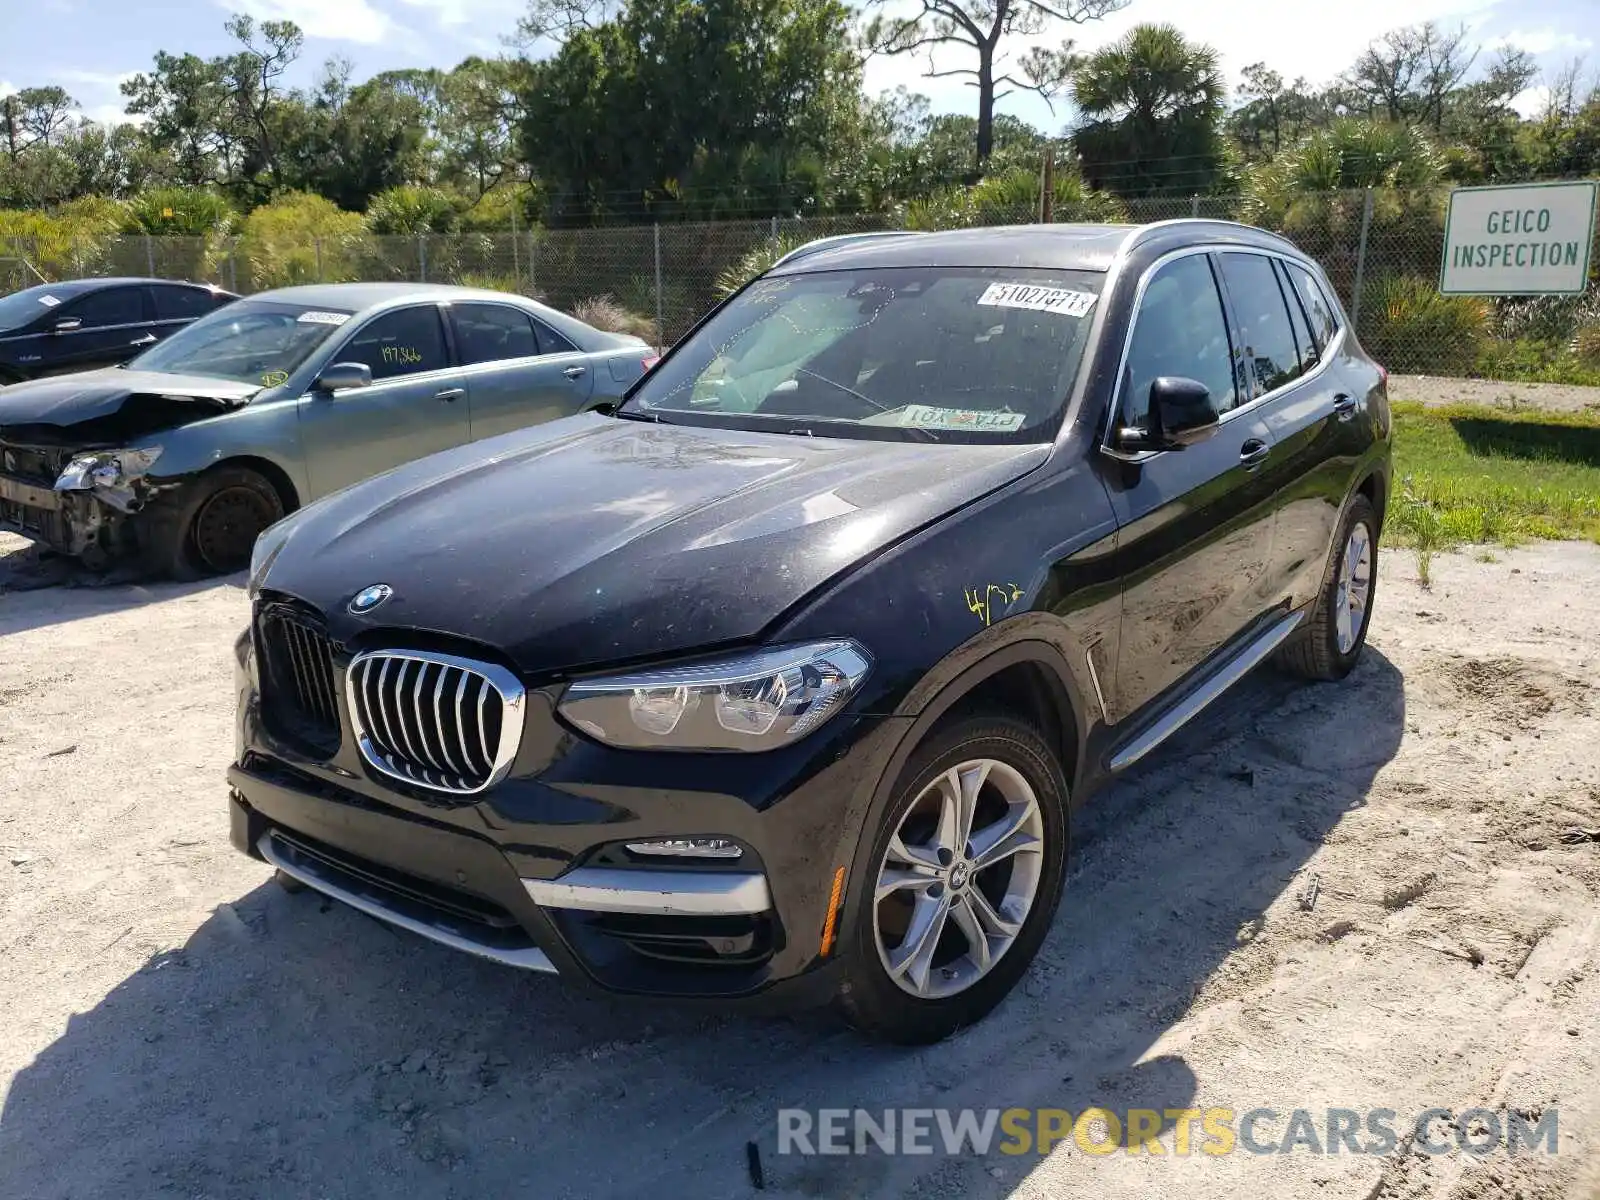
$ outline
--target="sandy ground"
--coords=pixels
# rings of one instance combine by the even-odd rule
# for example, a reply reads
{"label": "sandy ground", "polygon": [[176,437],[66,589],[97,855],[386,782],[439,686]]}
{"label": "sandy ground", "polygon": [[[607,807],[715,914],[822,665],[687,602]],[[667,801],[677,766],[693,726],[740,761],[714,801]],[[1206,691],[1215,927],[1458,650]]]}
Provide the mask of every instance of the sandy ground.
{"label": "sandy ground", "polygon": [[1556,384],[1520,383],[1411,375],[1394,375],[1390,377],[1389,393],[1391,400],[1419,402],[1433,406],[1458,403],[1510,408],[1538,408],[1568,412],[1600,412],[1600,388]]}
{"label": "sandy ground", "polygon": [[[1025,985],[981,1026],[920,1052],[868,1046],[822,1013],[781,1020],[710,1016],[579,997],[553,978],[523,976],[408,937],[312,895],[287,896],[226,843],[222,772],[232,753],[229,645],[247,610],[239,585],[50,587],[0,597],[0,1197],[749,1197],[746,1142],[759,1144],[768,1196],[1347,1198],[1600,1198],[1600,852],[1600,844],[1562,841],[1569,827],[1600,828],[1600,546],[1548,543],[1480,561],[1471,553],[1438,557],[1431,591],[1419,588],[1409,554],[1385,556],[1369,655],[1346,684],[1305,688],[1264,670],[1084,810],[1060,917]],[[780,1107],[1090,1106],[1389,1109],[1407,1118],[1430,1106],[1559,1113],[1559,1155],[1335,1156],[1171,1153],[1096,1157],[1067,1142],[1045,1157],[778,1157],[775,1113]],[[40,578],[13,557],[12,585]]]}

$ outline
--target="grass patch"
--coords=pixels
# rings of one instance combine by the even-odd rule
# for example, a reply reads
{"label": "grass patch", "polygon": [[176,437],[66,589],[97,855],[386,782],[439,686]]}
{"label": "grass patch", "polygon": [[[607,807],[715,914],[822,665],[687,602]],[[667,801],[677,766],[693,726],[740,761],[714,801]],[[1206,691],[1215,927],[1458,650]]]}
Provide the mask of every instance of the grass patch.
{"label": "grass patch", "polygon": [[1396,487],[1386,526],[1386,541],[1417,549],[1424,584],[1432,553],[1467,542],[1509,545],[1541,538],[1573,538],[1600,541],[1600,412],[1559,413],[1526,409],[1515,411],[1465,405],[1430,408],[1414,403],[1395,403],[1393,407]]}

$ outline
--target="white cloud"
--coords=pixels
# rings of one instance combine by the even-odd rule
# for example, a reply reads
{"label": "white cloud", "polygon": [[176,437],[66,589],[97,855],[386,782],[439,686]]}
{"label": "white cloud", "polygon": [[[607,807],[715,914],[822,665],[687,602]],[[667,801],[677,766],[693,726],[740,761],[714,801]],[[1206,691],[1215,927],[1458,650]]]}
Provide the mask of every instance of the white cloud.
{"label": "white cloud", "polygon": [[409,7],[431,13],[439,25],[449,28],[471,25],[504,33],[511,33],[517,19],[526,9],[526,4],[515,0],[401,0]]}
{"label": "white cloud", "polygon": [[375,45],[404,32],[387,14],[375,8],[366,0],[217,0],[218,6],[230,11],[242,11],[259,20],[288,20],[294,22],[309,37],[371,45]]}
{"label": "white cloud", "polygon": [[1545,85],[1538,85],[1524,91],[1512,101],[1511,106],[1522,118],[1533,118],[1543,114],[1551,98],[1551,89]]}
{"label": "white cloud", "polygon": [[4,97],[15,93],[20,90],[17,86],[8,80],[0,79],[0,97]]}
{"label": "white cloud", "polygon": [[[1057,23],[1049,36],[1015,42],[1010,49],[1014,56],[1031,44],[1054,45],[1064,36],[1074,36],[1080,53],[1117,39],[1136,24],[1165,23],[1179,27],[1188,39],[1208,44],[1220,53],[1227,76],[1236,81],[1243,67],[1263,60],[1289,80],[1303,76],[1314,85],[1325,83],[1347,68],[1369,42],[1391,29],[1431,20],[1479,25],[1503,0],[1340,0],[1336,19],[1318,20],[1313,27],[1303,6],[1283,0],[1232,0],[1228,3],[1198,3],[1194,0],[1136,0],[1129,7],[1104,20],[1076,28]],[[936,111],[972,111],[975,107],[974,93],[959,80],[929,80],[922,77],[927,59],[904,57],[893,59],[874,58],[867,66],[867,84],[871,91],[901,85],[929,95]],[[1016,97],[999,107],[1049,128],[1058,128],[1068,115],[1058,100],[1054,118],[1037,98]],[[952,52],[937,59],[941,68],[972,65]]]}
{"label": "white cloud", "polygon": [[1534,30],[1514,30],[1487,43],[1490,48],[1515,47],[1534,55],[1543,55],[1556,51],[1576,52],[1591,48],[1595,45],[1591,39],[1548,27]]}
{"label": "white cloud", "polygon": [[79,69],[66,68],[52,70],[50,74],[52,78],[60,80],[64,84],[77,84],[114,91],[119,89],[122,83],[139,73],[135,71],[115,72],[88,71]]}

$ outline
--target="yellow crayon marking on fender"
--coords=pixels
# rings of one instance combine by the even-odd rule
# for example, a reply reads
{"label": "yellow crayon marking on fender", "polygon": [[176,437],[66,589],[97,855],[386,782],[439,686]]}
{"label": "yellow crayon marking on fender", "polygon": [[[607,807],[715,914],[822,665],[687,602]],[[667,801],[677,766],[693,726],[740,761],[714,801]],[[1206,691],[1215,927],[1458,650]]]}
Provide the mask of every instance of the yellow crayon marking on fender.
{"label": "yellow crayon marking on fender", "polygon": [[991,583],[981,590],[968,588],[963,592],[968,610],[978,617],[985,627],[991,626],[994,617],[994,595],[999,594],[1001,613],[1021,596],[1021,588],[1014,583],[1000,584]]}

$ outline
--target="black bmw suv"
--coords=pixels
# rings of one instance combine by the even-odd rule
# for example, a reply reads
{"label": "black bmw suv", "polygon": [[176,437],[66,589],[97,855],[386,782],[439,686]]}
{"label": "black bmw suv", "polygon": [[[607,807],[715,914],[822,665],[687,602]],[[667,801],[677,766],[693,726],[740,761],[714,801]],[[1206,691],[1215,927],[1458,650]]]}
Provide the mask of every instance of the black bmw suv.
{"label": "black bmw suv", "polygon": [[251,571],[252,627],[238,643],[239,753],[230,774],[233,843],[303,884],[427,937],[506,963],[637,996],[790,1002],[835,998],[855,1024],[890,1040],[931,1041],[981,1017],[1018,982],[1058,905],[1072,811],[1101,781],[1138,761],[1269,655],[1311,679],[1342,678],[1362,653],[1391,463],[1385,372],[1362,352],[1321,270],[1284,239],[1227,222],[1177,221],[1145,226],[1047,226],[953,232],[826,247],[786,260],[712,313],[609,413],[578,416],[427,458],[309,506],[262,535]]}

